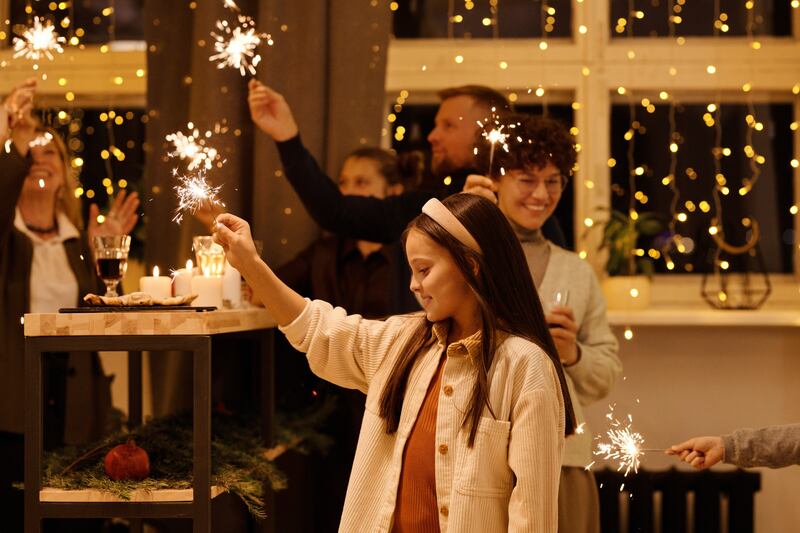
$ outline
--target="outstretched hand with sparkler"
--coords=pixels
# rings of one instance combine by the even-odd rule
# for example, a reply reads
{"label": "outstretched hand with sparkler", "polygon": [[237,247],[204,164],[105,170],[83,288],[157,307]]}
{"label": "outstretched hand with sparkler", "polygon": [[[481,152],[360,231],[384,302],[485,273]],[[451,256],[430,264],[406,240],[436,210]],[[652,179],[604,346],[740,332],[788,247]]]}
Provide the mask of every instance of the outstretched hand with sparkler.
{"label": "outstretched hand with sparkler", "polygon": [[668,455],[675,455],[681,460],[700,470],[709,468],[719,462],[724,460],[725,456],[725,446],[722,438],[718,436],[706,436],[693,438],[679,444],[673,445],[664,452]]}
{"label": "outstretched hand with sparkler", "polygon": [[291,109],[283,96],[266,85],[252,78],[249,83],[248,102],[252,119],[258,128],[278,142],[286,141],[296,136],[299,130],[292,113]]}

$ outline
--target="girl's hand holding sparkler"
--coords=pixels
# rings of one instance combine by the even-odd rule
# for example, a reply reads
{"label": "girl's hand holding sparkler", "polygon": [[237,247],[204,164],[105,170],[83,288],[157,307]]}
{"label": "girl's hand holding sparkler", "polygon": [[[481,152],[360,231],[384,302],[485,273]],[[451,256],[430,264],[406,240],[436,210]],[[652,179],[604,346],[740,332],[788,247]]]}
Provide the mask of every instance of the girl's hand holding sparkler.
{"label": "girl's hand holding sparkler", "polygon": [[706,436],[693,438],[679,444],[673,445],[664,452],[668,455],[674,455],[678,456],[680,460],[690,464],[697,469],[706,469],[724,460],[725,450],[723,439],[718,436]]}
{"label": "girl's hand holding sparkler", "polygon": [[298,317],[306,306],[306,300],[280,280],[270,268],[261,259],[258,254],[252,238],[249,224],[243,219],[224,212],[217,217],[217,229],[214,234],[214,241],[221,245],[225,250],[228,262],[242,274],[258,300],[263,303],[277,323],[282,326],[290,324]]}
{"label": "girl's hand holding sparkler", "polygon": [[485,176],[475,174],[471,174],[467,178],[462,192],[479,195],[491,201],[496,204],[498,201],[496,194],[497,190],[497,183],[491,179]]}
{"label": "girl's hand holding sparkler", "polygon": [[252,120],[261,130],[269,135],[277,142],[283,142],[296,136],[299,130],[288,104],[282,95],[259,81],[251,79],[248,85],[249,90],[248,101]]}
{"label": "girl's hand holding sparkler", "polygon": [[227,213],[223,213],[217,216],[215,230],[213,237],[215,242],[219,244],[224,248],[228,262],[245,276],[252,265],[259,263],[260,259],[251,235],[250,227],[247,221]]}

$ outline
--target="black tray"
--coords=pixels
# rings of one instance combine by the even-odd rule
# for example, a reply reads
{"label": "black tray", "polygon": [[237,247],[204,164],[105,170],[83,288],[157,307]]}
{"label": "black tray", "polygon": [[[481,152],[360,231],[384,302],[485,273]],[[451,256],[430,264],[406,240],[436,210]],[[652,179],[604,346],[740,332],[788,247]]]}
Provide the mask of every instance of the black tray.
{"label": "black tray", "polygon": [[194,307],[186,305],[150,305],[148,306],[89,306],[70,308],[63,308],[59,309],[59,313],[91,313],[114,312],[152,312],[175,311],[185,311],[200,312],[217,310],[216,306],[208,306]]}

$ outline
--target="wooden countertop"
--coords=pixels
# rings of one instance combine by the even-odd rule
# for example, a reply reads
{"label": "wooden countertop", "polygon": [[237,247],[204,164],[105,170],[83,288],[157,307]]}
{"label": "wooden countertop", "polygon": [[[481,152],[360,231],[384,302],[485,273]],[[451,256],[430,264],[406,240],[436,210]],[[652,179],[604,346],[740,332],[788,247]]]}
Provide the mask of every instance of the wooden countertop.
{"label": "wooden countertop", "polygon": [[24,335],[30,337],[57,336],[89,336],[148,335],[210,335],[273,328],[278,325],[264,308],[251,308],[247,309],[223,310],[204,312],[178,311],[110,312],[100,313],[48,313],[26,314],[24,318]]}

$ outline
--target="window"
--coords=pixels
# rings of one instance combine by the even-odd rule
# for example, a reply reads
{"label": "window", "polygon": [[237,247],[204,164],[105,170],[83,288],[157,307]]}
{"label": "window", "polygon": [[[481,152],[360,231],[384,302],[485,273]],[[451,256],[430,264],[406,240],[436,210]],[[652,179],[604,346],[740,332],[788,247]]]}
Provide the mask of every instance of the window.
{"label": "window", "polygon": [[31,16],[45,17],[54,21],[61,34],[69,38],[75,36],[84,45],[108,43],[113,35],[114,40],[123,41],[144,41],[143,6],[144,0],[115,0],[112,7],[107,0],[71,0],[67,2],[53,2],[38,1],[34,3],[18,0],[11,0],[9,16],[12,28],[16,25],[26,25]]}
{"label": "window", "polygon": [[[542,102],[557,93],[567,94],[581,146],[578,171],[573,181],[575,250],[583,253],[599,274],[604,268],[604,255],[600,248],[604,215],[610,207],[627,207],[628,195],[625,133],[630,126],[629,103],[633,102],[647,133],[637,136],[635,162],[649,173],[636,182],[649,201],[646,207],[670,217],[670,191],[660,183],[670,158],[666,117],[671,103],[675,104],[678,129],[684,140],[678,151],[679,182],[688,221],[682,230],[700,240],[708,236],[709,215],[699,208],[707,184],[687,178],[686,169],[690,167],[705,177],[713,163],[704,116],[708,104],[720,100],[723,126],[723,143],[734,152],[720,163],[732,191],[723,204],[727,239],[734,242],[746,238],[748,228],[732,227],[749,213],[762,224],[762,249],[773,277],[773,299],[796,297],[792,278],[800,273],[800,248],[797,241],[800,199],[797,163],[800,141],[797,130],[800,107],[800,83],[795,66],[800,62],[800,44],[795,35],[800,27],[800,2],[758,0],[749,11],[743,1],[719,0],[719,13],[712,2],[657,0],[572,0],[569,7],[557,5],[554,32],[544,35],[536,25],[529,25],[528,38],[507,38],[501,23],[499,33],[461,38],[455,24],[452,38],[429,39],[436,36],[447,37],[448,14],[440,15],[438,33],[407,32],[397,28],[406,22],[399,20],[423,3],[399,2],[395,22],[396,38],[390,43],[387,73],[387,98],[392,104],[399,91],[431,95],[443,87],[482,82],[506,93],[527,94],[529,89],[543,88]],[[739,197],[736,188],[749,170],[749,161],[743,152],[747,109],[752,104],[765,129],[754,136],[755,150],[766,158],[758,184],[752,189],[752,196]],[[684,282],[688,290],[672,291],[697,299],[698,275],[705,268],[696,248],[694,256],[681,257],[676,268],[668,271],[662,259],[656,281],[670,287]],[[670,36],[670,10],[682,17]],[[642,97],[652,100],[652,114],[640,105]],[[559,29],[561,15],[570,21],[570,29]],[[502,21],[503,9],[512,2],[499,2],[498,19]],[[691,214],[685,204],[691,196],[695,211]],[[619,18],[625,19],[625,29],[618,33]],[[694,264],[692,274],[685,270],[688,263]],[[608,166],[611,158],[618,160],[615,167]],[[403,37],[429,37],[426,41]],[[388,139],[394,130],[387,128]]]}
{"label": "window", "polygon": [[610,5],[610,29],[612,37],[624,37],[631,31],[635,37],[665,37],[670,35],[669,16],[673,17],[675,36],[713,36],[716,29],[721,36],[740,37],[748,34],[748,25],[752,22],[751,31],[756,35],[791,36],[791,8],[789,2],[784,0],[761,0],[754,2],[752,9],[747,9],[746,2],[739,0],[719,0],[720,8],[719,18],[716,18],[714,1],[671,0],[650,0],[633,2],[634,9],[629,11],[629,0],[611,0]]}
{"label": "window", "polygon": [[[680,218],[676,224],[676,233],[680,235],[684,252],[670,254],[675,273],[703,273],[713,271],[713,258],[707,254],[714,244],[708,230],[716,211],[712,190],[717,184],[713,151],[719,126],[721,137],[720,169],[728,194],[720,194],[726,240],[739,246],[752,238],[752,217],[760,226],[759,246],[768,272],[790,274],[793,270],[793,250],[795,238],[791,209],[793,205],[791,103],[746,105],[740,102],[719,104],[719,125],[708,110],[716,108],[716,104],[676,104],[674,112],[676,136],[670,137],[670,105],[654,105],[649,112],[637,101],[633,106],[635,128],[631,126],[631,104],[614,104],[611,113],[612,158],[616,162],[612,170],[612,208],[627,214],[630,203],[629,166],[626,161],[630,141],[625,138],[633,134],[633,174],[639,199],[634,198],[635,209],[640,212],[650,211],[659,214],[665,222],[671,220],[673,195],[669,184],[670,166],[673,156],[676,164],[674,175],[680,196],[674,213]],[[729,271],[758,270],[753,256],[724,256]],[[747,190],[747,180],[753,176],[748,153],[754,157],[763,156],[765,164],[756,166],[761,173],[751,190]],[[671,241],[666,223],[664,230],[653,242],[641,241],[640,246],[657,250]],[[655,261],[656,272],[669,272],[664,261]],[[675,153],[669,147],[674,141]],[[755,124],[762,124],[756,132]]]}
{"label": "window", "polygon": [[492,2],[464,0],[408,0],[398,2],[394,17],[394,35],[399,38],[490,38],[494,37],[509,38],[529,38],[547,35],[551,37],[570,37],[572,24],[571,17],[572,8],[570,0],[506,0]]}

